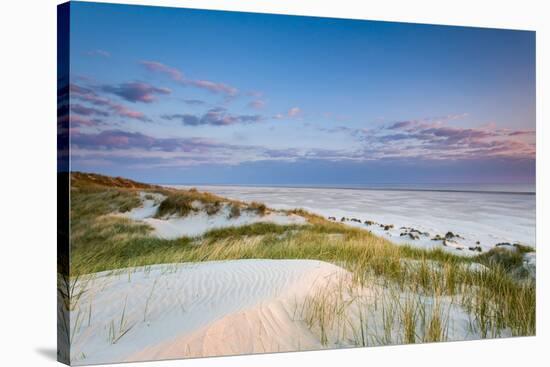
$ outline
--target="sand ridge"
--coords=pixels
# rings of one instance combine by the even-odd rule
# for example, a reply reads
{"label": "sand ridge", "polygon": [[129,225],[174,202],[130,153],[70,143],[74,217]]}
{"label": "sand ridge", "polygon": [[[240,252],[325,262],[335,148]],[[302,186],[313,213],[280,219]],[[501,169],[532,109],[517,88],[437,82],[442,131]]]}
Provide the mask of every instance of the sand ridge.
{"label": "sand ridge", "polygon": [[325,286],[335,276],[348,274],[345,270],[325,262],[310,260],[234,260],[199,263],[159,265],[99,273],[79,280],[79,287],[86,287],[86,291],[71,314],[71,324],[75,330],[71,352],[75,364],[101,363],[116,360],[134,361],[158,358],[177,358],[181,357],[313,349],[321,347],[319,341],[296,315],[296,310],[303,298],[320,286]]}
{"label": "sand ridge", "polygon": [[200,236],[210,230],[231,227],[236,227],[256,223],[273,223],[281,225],[304,224],[308,221],[304,217],[294,214],[278,211],[272,211],[264,215],[260,215],[252,211],[243,210],[238,217],[231,217],[230,213],[231,209],[227,204],[217,213],[209,215],[203,210],[191,213],[185,217],[177,216],[172,216],[160,218],[154,218],[161,203],[166,197],[161,194],[140,192],[140,198],[142,201],[142,205],[127,212],[115,214],[128,218],[149,224],[153,229],[153,235],[160,238],[167,239],[174,239],[185,236],[190,237],[195,237]]}

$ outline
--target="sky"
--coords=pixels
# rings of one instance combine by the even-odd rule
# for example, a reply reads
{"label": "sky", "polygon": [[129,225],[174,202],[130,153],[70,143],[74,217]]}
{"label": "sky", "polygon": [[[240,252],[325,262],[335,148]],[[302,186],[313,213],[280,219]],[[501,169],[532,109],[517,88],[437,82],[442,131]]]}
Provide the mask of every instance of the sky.
{"label": "sky", "polygon": [[123,176],[154,183],[334,185],[381,183],[530,183],[535,181],[535,32],[323,18],[72,2],[70,12],[70,79],[67,88],[71,100],[65,115],[70,130],[70,162],[72,170]]}

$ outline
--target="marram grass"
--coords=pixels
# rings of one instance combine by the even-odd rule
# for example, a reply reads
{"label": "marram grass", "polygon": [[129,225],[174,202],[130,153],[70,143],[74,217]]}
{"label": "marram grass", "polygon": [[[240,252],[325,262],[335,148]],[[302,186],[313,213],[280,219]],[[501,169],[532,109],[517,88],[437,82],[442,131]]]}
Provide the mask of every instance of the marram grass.
{"label": "marram grass", "polygon": [[[521,266],[519,255],[530,249],[520,249],[516,252],[496,250],[471,258],[457,256],[441,250],[429,250],[397,245],[363,230],[328,221],[323,218],[299,209],[290,212],[308,218],[308,225],[281,225],[263,223],[213,230],[198,238],[160,239],[150,235],[151,227],[111,214],[130,210],[140,205],[139,192],[161,193],[167,197],[167,203],[160,204],[166,214],[187,215],[195,207],[192,202],[198,202],[214,214],[222,204],[232,204],[231,215],[238,216],[243,203],[192,190],[168,189],[126,181],[106,181],[100,176],[95,179],[73,175],[71,194],[71,279],[67,279],[69,291],[71,281],[84,274],[144,265],[241,259],[312,259],[330,262],[345,268],[352,273],[354,287],[365,287],[374,283],[391,291],[377,301],[383,312],[381,325],[373,325],[367,307],[360,307],[356,314],[360,321],[359,326],[347,331],[359,345],[373,345],[447,340],[448,314],[441,299],[450,299],[471,314],[471,329],[483,337],[498,337],[505,331],[512,335],[535,335],[535,281],[517,278],[517,272],[511,271]],[[333,297],[321,292],[310,297],[301,312],[310,327],[317,330],[323,344],[338,344],[337,340],[330,339],[346,320],[344,297]],[[130,326],[113,323],[113,343]],[[268,210],[263,204],[254,203],[252,209],[262,213]],[[485,265],[481,269],[469,266],[475,262]]]}

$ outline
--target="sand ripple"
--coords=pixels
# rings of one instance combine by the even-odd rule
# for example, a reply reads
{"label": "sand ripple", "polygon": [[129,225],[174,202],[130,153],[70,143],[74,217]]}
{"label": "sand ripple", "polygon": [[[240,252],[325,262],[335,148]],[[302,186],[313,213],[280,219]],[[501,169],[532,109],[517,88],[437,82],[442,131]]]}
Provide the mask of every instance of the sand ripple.
{"label": "sand ripple", "polygon": [[74,364],[100,363],[116,361],[135,361],[162,358],[173,358],[311,349],[320,347],[319,341],[295,315],[297,305],[318,286],[325,286],[333,276],[346,273],[343,269],[328,263],[310,260],[236,260],[190,264],[160,265],[100,273],[79,281],[77,288],[85,287],[86,291],[71,315],[71,323],[75,330],[71,353]]}

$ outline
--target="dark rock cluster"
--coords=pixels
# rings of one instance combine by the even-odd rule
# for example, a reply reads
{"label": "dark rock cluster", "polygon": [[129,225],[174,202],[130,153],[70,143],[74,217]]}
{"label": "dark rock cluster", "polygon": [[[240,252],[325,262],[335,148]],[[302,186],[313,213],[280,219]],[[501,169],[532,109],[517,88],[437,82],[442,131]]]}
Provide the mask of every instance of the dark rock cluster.
{"label": "dark rock cluster", "polygon": [[416,240],[420,239],[420,236],[427,237],[431,235],[427,232],[423,232],[415,228],[409,227],[402,227],[399,229],[403,232],[399,235],[402,236],[407,236],[411,239]]}
{"label": "dark rock cluster", "polygon": [[[442,246],[450,246],[457,250],[461,250],[466,249],[455,241],[458,239],[465,239],[460,234],[449,231],[445,233],[445,235],[436,234],[430,239],[433,241],[442,241]],[[412,227],[400,227],[400,237],[406,237],[411,240],[418,240],[422,237],[429,237],[432,235],[428,232],[424,232]],[[396,227],[392,224],[379,223],[372,220],[362,220],[357,218],[341,217],[340,221],[343,222],[351,221],[349,222],[361,223],[367,226],[372,226],[376,225],[385,231],[388,231]],[[476,241],[476,245],[467,247],[468,251],[480,252],[484,252],[480,245],[480,241]],[[514,251],[516,244],[504,243],[505,242],[494,245],[498,247],[507,247]],[[333,216],[329,216],[328,219],[333,221],[337,221],[337,218]],[[369,230],[369,232],[373,232]]]}

